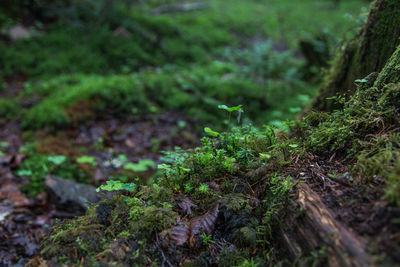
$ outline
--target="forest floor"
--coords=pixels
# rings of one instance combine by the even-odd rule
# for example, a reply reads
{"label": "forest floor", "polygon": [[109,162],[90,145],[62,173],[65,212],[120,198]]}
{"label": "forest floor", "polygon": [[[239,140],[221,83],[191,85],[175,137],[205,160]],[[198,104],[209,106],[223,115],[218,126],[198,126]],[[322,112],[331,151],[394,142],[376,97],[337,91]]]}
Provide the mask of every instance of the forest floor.
{"label": "forest floor", "polygon": [[[199,147],[203,128],[208,126],[218,131],[230,129],[232,123],[218,105],[236,106],[243,103],[245,111],[242,124],[251,123],[261,127],[264,123],[278,128],[277,132],[288,130],[285,121],[293,119],[315,94],[315,89],[320,82],[319,74],[342,39],[351,38],[365,19],[365,1],[349,1],[338,7],[319,1],[251,1],[245,4],[237,1],[227,8],[225,1],[211,1],[211,7],[194,13],[154,16],[124,15],[129,23],[123,26],[111,23],[100,30],[92,25],[83,31],[89,34],[81,41],[82,29],[67,23],[32,26],[39,35],[24,40],[12,41],[3,36],[0,46],[5,52],[0,58],[3,63],[0,94],[0,213],[0,265],[23,265],[40,253],[39,244],[57,221],[74,218],[85,213],[81,206],[65,205],[45,182],[55,176],[94,188],[111,181],[149,185],[161,172],[156,166],[168,162],[166,151],[183,150]],[[334,154],[327,158],[310,154],[304,157],[293,156],[289,161],[293,163],[285,172],[297,181],[303,181],[317,194],[334,218],[365,244],[370,244],[374,254],[387,253],[398,261],[399,225],[394,221],[400,217],[400,208],[382,199],[384,189],[379,178],[366,185],[354,186],[350,167],[354,162]],[[320,65],[314,65],[300,49],[302,40],[323,49],[322,56],[326,61]],[[159,46],[152,41],[161,37],[163,45]],[[219,220],[215,225],[223,232],[223,224]],[[253,186],[249,184],[246,193],[253,191]],[[328,22],[322,28],[320,21]],[[144,31],[134,32],[143,27]]]}
{"label": "forest floor", "polygon": [[[58,136],[50,137],[45,133],[37,133],[36,139],[40,153],[51,155],[59,155],[76,156],[83,147],[88,147],[87,154],[93,157],[96,162],[105,162],[118,158],[114,155],[126,155],[123,161],[136,162],[142,159],[149,159],[156,164],[161,163],[159,150],[173,150],[176,146],[185,149],[199,145],[199,139],[189,125],[176,125],[179,121],[190,121],[180,114],[170,112],[157,116],[152,115],[145,118],[135,118],[119,120],[111,117],[98,121],[89,121],[83,126],[68,129]],[[47,192],[40,193],[35,196],[30,196],[21,192],[20,187],[28,184],[28,178],[16,176],[13,172],[19,168],[21,163],[27,155],[19,150],[23,143],[21,137],[22,131],[17,123],[2,121],[1,126],[0,139],[8,145],[0,158],[1,171],[0,176],[0,197],[2,201],[0,207],[0,234],[1,238],[0,249],[0,265],[20,264],[22,266],[31,258],[40,252],[38,245],[42,238],[47,234],[56,220],[75,217],[85,212],[79,207],[57,207],[54,199],[49,197]],[[119,169],[113,166],[82,164],[82,168],[93,174],[90,181],[85,182],[96,185],[103,183],[112,175],[123,176],[134,175],[128,171],[116,173]],[[148,171],[141,172],[142,179],[146,179],[154,174],[154,169],[149,167]],[[98,141],[99,137],[103,140],[100,145]]]}

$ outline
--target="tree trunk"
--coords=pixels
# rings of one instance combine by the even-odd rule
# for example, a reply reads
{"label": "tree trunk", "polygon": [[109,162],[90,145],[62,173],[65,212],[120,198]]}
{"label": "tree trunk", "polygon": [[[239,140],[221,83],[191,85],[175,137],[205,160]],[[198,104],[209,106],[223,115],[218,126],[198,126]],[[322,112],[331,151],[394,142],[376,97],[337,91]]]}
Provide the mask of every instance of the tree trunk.
{"label": "tree trunk", "polygon": [[334,216],[328,209],[317,194],[311,190],[309,186],[305,184],[298,184],[298,196],[295,203],[299,207],[301,212],[289,211],[287,220],[288,224],[280,230],[280,237],[282,246],[286,249],[290,258],[294,260],[306,255],[311,251],[316,251],[320,249],[326,249],[326,254],[328,266],[366,266],[373,265],[373,258],[367,252],[368,247],[364,239],[351,232],[336,220]]}
{"label": "tree trunk", "polygon": [[354,93],[356,86],[354,80],[361,79],[374,72],[380,72],[389,58],[400,43],[400,0],[376,0],[371,5],[371,10],[367,22],[357,35],[349,42],[344,47],[340,54],[335,60],[323,84],[320,88],[319,93],[313,101],[306,111],[311,109],[323,111],[328,111],[338,107],[334,100],[327,100],[328,97],[340,95],[350,96]]}
{"label": "tree trunk", "polygon": [[[298,259],[312,251],[317,251],[325,248],[325,255],[328,266],[374,266],[378,265],[379,259],[376,255],[370,255],[372,250],[370,246],[372,241],[366,242],[364,238],[351,231],[335,218],[335,214],[325,205],[317,193],[315,193],[306,183],[300,183],[297,187],[297,198],[293,205],[288,210],[284,226],[280,229],[279,236],[280,242],[283,248],[287,251],[287,255],[293,260]],[[394,107],[400,107],[400,45],[399,45],[376,78],[372,85],[379,89],[381,97],[375,101],[391,101]],[[396,109],[395,112],[400,115],[400,110]],[[394,254],[388,253],[390,257]]]}

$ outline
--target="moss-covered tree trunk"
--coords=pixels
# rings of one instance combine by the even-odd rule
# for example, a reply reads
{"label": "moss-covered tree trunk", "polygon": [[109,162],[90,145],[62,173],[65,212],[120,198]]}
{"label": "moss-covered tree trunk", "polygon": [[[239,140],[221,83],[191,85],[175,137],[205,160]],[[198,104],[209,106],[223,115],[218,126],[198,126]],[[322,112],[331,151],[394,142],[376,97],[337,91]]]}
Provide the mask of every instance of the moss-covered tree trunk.
{"label": "moss-covered tree trunk", "polygon": [[[351,95],[356,89],[355,80],[363,78],[374,72],[380,72],[389,58],[400,43],[400,0],[376,0],[371,5],[371,10],[367,22],[357,35],[343,47],[341,52],[336,58],[317,96],[310,105],[309,109],[320,110],[330,110],[335,107],[335,101],[327,101],[328,97],[340,95]],[[369,78],[373,79],[374,75]]]}

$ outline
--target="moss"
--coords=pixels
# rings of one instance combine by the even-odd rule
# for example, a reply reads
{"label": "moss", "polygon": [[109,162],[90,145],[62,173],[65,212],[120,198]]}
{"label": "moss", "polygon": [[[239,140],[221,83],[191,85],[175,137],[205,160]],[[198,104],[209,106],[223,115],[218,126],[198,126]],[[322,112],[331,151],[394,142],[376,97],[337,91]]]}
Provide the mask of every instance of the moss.
{"label": "moss", "polygon": [[[89,181],[87,174],[80,169],[70,158],[62,155],[48,155],[37,153],[36,149],[32,149],[32,151],[28,151],[26,159],[21,164],[15,172],[16,175],[27,178],[29,183],[21,187],[23,191],[31,196],[35,196],[39,193],[44,191],[44,183],[46,176],[53,175],[82,183],[88,183]],[[61,159],[58,163],[57,161],[57,156]]]}
{"label": "moss", "polygon": [[400,124],[398,107],[399,103],[400,89],[398,66],[400,55],[400,46],[396,51],[378,76],[373,85],[362,82],[353,96],[347,101],[343,101],[344,109],[325,114],[316,112],[312,113],[305,118],[303,126],[303,140],[312,151],[329,158],[333,153],[340,154],[348,159],[357,159],[352,168],[355,176],[359,177],[359,181],[371,181],[378,177],[383,178],[387,183],[387,194],[393,202],[399,202],[399,197],[394,190],[398,185],[397,167],[399,155],[400,141],[397,131]]}
{"label": "moss", "polygon": [[17,100],[13,99],[0,99],[0,117],[5,118],[9,120],[15,118],[19,114],[20,106],[19,102]]}
{"label": "moss", "polygon": [[[173,264],[178,264],[188,258],[193,258],[190,247],[193,241],[187,242],[182,246],[176,246],[170,239],[172,227],[182,224],[191,224],[190,218],[198,217],[211,210],[219,203],[219,223],[211,227],[215,228],[212,238],[222,244],[222,250],[216,253],[222,257],[229,251],[227,241],[234,243],[240,256],[232,259],[237,265],[249,258],[249,247],[260,250],[259,256],[265,252],[265,247],[259,245],[258,241],[272,238],[271,231],[279,222],[278,209],[286,204],[291,187],[290,179],[279,177],[274,173],[270,173],[271,177],[257,185],[253,189],[249,187],[249,162],[258,161],[260,148],[254,143],[261,143],[266,150],[276,145],[275,135],[271,129],[260,131],[250,126],[221,134],[219,138],[203,138],[203,147],[194,150],[169,152],[168,156],[174,159],[170,165],[164,165],[162,175],[154,179],[157,184],[151,186],[139,185],[128,195],[117,195],[90,208],[86,215],[76,220],[67,221],[55,227],[52,233],[42,244],[42,255],[47,259],[57,259],[67,263],[78,262],[82,257],[96,264],[101,258],[107,262],[115,261],[126,266],[138,259],[144,265],[162,261],[165,254]],[[212,261],[219,262],[218,257],[211,255],[208,246],[204,245],[196,235],[193,240],[195,248],[200,250],[200,256],[196,258],[196,262],[201,263]],[[182,209],[177,198],[187,198],[197,204],[198,208],[192,208],[192,215],[187,215]],[[236,162],[227,159],[238,155],[238,146],[249,152],[246,159]],[[135,255],[134,259],[127,255]],[[139,243],[132,243],[134,239]],[[122,249],[115,249],[118,245]],[[229,261],[226,257],[223,261]],[[160,250],[164,253],[163,257]]]}
{"label": "moss", "polygon": [[398,37],[400,33],[400,19],[397,15],[400,8],[400,2],[396,0],[376,0],[371,5],[371,10],[366,24],[360,29],[359,33],[342,48],[329,72],[324,83],[320,88],[318,97],[313,100],[310,109],[322,110],[327,111],[341,106],[340,103],[335,103],[331,101],[325,99],[333,96],[346,94],[346,98],[356,92],[355,80],[364,77],[373,72],[380,72],[400,43]]}

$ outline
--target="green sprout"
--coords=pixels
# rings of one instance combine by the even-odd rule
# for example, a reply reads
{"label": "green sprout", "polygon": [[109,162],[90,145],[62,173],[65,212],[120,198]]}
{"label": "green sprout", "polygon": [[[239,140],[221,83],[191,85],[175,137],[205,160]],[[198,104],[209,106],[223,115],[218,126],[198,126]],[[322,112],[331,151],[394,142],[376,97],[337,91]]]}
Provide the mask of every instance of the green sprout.
{"label": "green sprout", "polygon": [[202,233],[200,236],[202,239],[203,244],[207,246],[208,245],[214,244],[216,242],[212,240],[212,236],[210,235],[205,234],[207,233]]}
{"label": "green sprout", "polygon": [[209,186],[206,184],[201,183],[198,189],[198,190],[200,193],[205,194],[209,191]]}
{"label": "green sprout", "polygon": [[235,106],[233,107],[229,107],[225,105],[218,105],[218,108],[221,109],[226,110],[229,114],[229,115],[228,123],[230,123],[231,117],[232,112],[238,112],[237,120],[239,124],[240,123],[241,117],[241,113],[245,112],[244,111],[242,108],[242,105]]}
{"label": "green sprout", "polygon": [[106,182],[106,185],[102,185],[98,188],[96,190],[98,193],[100,190],[109,191],[116,191],[123,190],[130,191],[130,192],[134,190],[136,186],[136,184],[132,183],[124,183],[118,180],[110,180]]}
{"label": "green sprout", "polygon": [[205,133],[209,134],[210,136],[217,137],[220,135],[218,132],[214,131],[210,128],[209,127],[205,127],[204,129]]}
{"label": "green sprout", "polygon": [[153,160],[149,159],[142,159],[137,163],[127,163],[123,165],[124,170],[128,170],[136,172],[144,172],[150,169],[155,167],[155,163]]}
{"label": "green sprout", "polygon": [[97,165],[97,163],[94,157],[85,155],[83,156],[82,156],[76,159],[77,162],[81,164],[89,164],[93,166],[94,167],[98,166]]}

